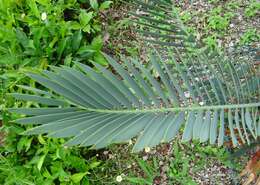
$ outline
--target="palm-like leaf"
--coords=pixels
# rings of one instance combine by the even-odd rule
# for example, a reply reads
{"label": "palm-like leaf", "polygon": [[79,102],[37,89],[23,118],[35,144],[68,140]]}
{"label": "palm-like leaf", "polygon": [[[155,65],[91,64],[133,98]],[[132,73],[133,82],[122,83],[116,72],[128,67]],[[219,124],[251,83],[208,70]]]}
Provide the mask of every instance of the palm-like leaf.
{"label": "palm-like leaf", "polygon": [[[77,63],[76,68],[60,67],[53,67],[53,71],[44,71],[42,75],[29,74],[29,76],[52,91],[52,93],[31,89],[37,95],[11,94],[18,99],[33,101],[43,104],[53,106],[46,108],[30,108],[10,109],[11,112],[15,112],[32,116],[15,120],[21,124],[39,124],[35,128],[28,130],[26,134],[42,134],[47,132],[49,136],[58,138],[71,137],[67,145],[93,146],[95,148],[101,148],[113,143],[124,142],[138,135],[133,151],[138,151],[146,147],[151,147],[163,142],[168,142],[174,138],[182,126],[184,126],[183,140],[198,139],[202,142],[208,141],[212,144],[217,143],[221,146],[226,139],[231,138],[234,145],[238,145],[240,141],[246,144],[260,135],[259,102],[259,88],[253,92],[249,85],[253,83],[259,87],[259,76],[254,73],[245,73],[245,66],[253,70],[252,66],[243,62],[235,64],[224,60],[210,60],[205,56],[191,59],[195,68],[187,67],[186,62],[190,62],[183,59],[178,63],[172,55],[172,65],[168,66],[166,62],[161,60],[159,55],[151,54],[150,59],[152,65],[149,69],[136,60],[124,60],[124,67],[106,55],[108,61],[118,75],[112,73],[100,65],[95,64],[97,71],[85,65]],[[65,99],[57,99],[56,93],[60,95]]]}
{"label": "palm-like leaf", "polygon": [[185,27],[179,17],[177,10],[173,5],[171,1],[154,0],[144,1],[140,0],[136,0],[130,3],[129,3],[133,8],[136,12],[130,12],[136,19],[132,21],[140,27],[135,30],[142,35],[142,38],[145,42],[155,46],[156,48],[160,48],[162,53],[166,47],[171,47],[178,48],[179,51],[186,52],[190,49],[195,49],[200,48],[201,44],[196,40],[195,36],[188,31],[187,27]]}
{"label": "palm-like leaf", "polygon": [[[219,55],[209,55],[202,51],[187,55],[179,54],[172,55],[172,51],[164,50],[168,57],[155,51],[149,57],[150,66],[146,66],[136,59],[124,59],[122,65],[106,55],[109,64],[114,68],[114,73],[95,63],[96,70],[77,62],[74,68],[62,67],[52,67],[52,71],[44,71],[42,75],[32,74],[28,75],[44,86],[50,89],[52,93],[33,88],[23,87],[28,90],[33,91],[35,95],[23,94],[11,94],[18,99],[32,101],[51,106],[47,108],[32,108],[10,109],[11,112],[16,112],[30,116],[15,121],[22,124],[39,124],[35,128],[28,130],[26,134],[42,134],[47,132],[49,136],[61,138],[69,137],[68,145],[92,146],[96,148],[101,148],[113,143],[125,142],[132,138],[138,137],[133,150],[138,151],[146,147],[151,147],[163,142],[167,142],[173,139],[181,128],[184,128],[182,140],[187,141],[193,139],[197,139],[203,142],[223,144],[225,140],[231,139],[235,146],[241,143],[248,143],[260,135],[259,102],[260,79],[259,74],[253,63],[246,61],[233,61]],[[144,25],[146,29],[140,32],[145,35],[151,37],[150,41],[161,46],[174,46],[179,52],[191,46],[195,48],[194,38],[187,33],[181,22],[175,22],[173,27],[170,23],[174,15],[167,10],[169,4],[159,0],[152,0],[150,5],[135,0],[142,10],[152,16],[135,15],[139,17],[138,23]],[[149,27],[158,31],[149,31]],[[161,6],[153,6],[159,2]],[[155,23],[166,24],[162,26]]]}

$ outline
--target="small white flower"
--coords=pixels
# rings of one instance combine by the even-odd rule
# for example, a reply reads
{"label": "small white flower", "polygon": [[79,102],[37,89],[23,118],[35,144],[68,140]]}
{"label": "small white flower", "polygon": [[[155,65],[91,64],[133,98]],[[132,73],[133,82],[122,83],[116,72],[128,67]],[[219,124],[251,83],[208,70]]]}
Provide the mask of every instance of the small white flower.
{"label": "small white flower", "polygon": [[148,153],[150,152],[150,147],[145,147],[145,152]]}
{"label": "small white flower", "polygon": [[47,13],[45,12],[44,11],[41,15],[41,20],[44,21],[47,19]]}
{"label": "small white flower", "polygon": [[203,106],[204,104],[204,102],[199,102],[199,105]]}
{"label": "small white flower", "polygon": [[144,161],[148,160],[148,156],[143,156],[143,159]]}
{"label": "small white flower", "polygon": [[187,98],[190,98],[190,93],[188,92],[184,92],[184,96]]}
{"label": "small white flower", "polygon": [[115,156],[111,154],[108,154],[109,159],[111,159],[115,158]]}
{"label": "small white flower", "polygon": [[25,14],[25,13],[23,13],[22,12],[21,17],[23,20],[26,15]]}
{"label": "small white flower", "polygon": [[123,179],[121,175],[120,175],[116,177],[116,181],[119,182],[121,182]]}
{"label": "small white flower", "polygon": [[229,47],[233,47],[234,45],[233,41],[232,43],[231,41],[229,44]]}
{"label": "small white flower", "polygon": [[217,39],[219,40],[217,40],[218,46],[219,47],[223,46],[222,45],[222,40]]}
{"label": "small white flower", "polygon": [[131,139],[129,141],[129,145],[132,145],[133,143]]}

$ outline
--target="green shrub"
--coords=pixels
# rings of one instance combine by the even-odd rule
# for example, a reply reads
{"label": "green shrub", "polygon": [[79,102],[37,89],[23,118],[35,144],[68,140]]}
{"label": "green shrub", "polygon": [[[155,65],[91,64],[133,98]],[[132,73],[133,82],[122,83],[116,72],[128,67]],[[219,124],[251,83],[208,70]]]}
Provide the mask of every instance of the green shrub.
{"label": "green shrub", "polygon": [[85,159],[89,152],[76,149],[67,149],[62,146],[64,140],[51,139],[47,139],[41,136],[37,137],[29,137],[23,136],[18,139],[17,134],[24,130],[23,128],[16,126],[8,127],[9,133],[8,137],[6,139],[6,148],[1,148],[0,163],[0,184],[17,184],[21,185],[26,184],[41,184],[45,185],[62,184],[67,185],[78,184],[81,182],[86,185],[90,183],[89,175],[94,169],[99,167],[100,163],[95,157],[90,156],[88,160]]}
{"label": "green shrub", "polygon": [[1,27],[0,32],[0,63],[20,63],[18,64],[32,63],[37,64],[41,61],[46,61],[53,64],[59,63],[62,64],[69,64],[71,60],[83,61],[87,59],[91,59],[103,65],[106,64],[104,59],[100,53],[102,46],[102,38],[100,37],[101,25],[98,15],[99,11],[109,7],[110,1],[106,1],[100,5],[95,1],[90,1],[90,5],[86,2],[82,2],[80,3],[75,0],[70,0],[66,1],[60,0],[56,1],[50,0],[23,0],[19,1],[9,0],[0,0],[0,9],[1,13],[0,20]]}

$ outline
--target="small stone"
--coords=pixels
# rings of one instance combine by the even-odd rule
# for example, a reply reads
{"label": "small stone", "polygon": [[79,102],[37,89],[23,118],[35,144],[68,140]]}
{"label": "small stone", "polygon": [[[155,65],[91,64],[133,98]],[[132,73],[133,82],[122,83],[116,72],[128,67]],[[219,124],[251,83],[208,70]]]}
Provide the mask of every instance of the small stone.
{"label": "small stone", "polygon": [[167,170],[169,169],[168,166],[163,166],[162,169],[163,172],[169,171]]}

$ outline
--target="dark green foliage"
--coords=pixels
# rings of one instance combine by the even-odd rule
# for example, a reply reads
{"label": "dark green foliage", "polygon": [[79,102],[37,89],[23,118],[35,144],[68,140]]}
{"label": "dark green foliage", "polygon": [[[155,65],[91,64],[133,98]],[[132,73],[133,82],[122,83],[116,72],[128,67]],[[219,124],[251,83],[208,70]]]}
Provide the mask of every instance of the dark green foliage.
{"label": "dark green foliage", "polygon": [[[70,149],[64,148],[62,145],[64,141],[55,139],[47,139],[43,136],[35,137],[24,137],[18,138],[17,134],[21,133],[24,129],[22,127],[14,126],[8,126],[8,135],[5,139],[5,148],[1,148],[0,165],[0,184],[39,184],[50,185],[58,183],[61,184],[79,184],[80,181],[84,184],[89,184],[90,182],[89,174],[99,166],[100,162],[86,150]],[[90,158],[87,158],[88,154]]]}
{"label": "dark green foliage", "polygon": [[109,7],[110,1],[106,1],[99,6],[97,2],[89,7],[88,3],[79,3],[76,1],[63,1],[41,0],[37,1],[33,0],[12,1],[6,0],[1,0],[0,3],[1,16],[0,21],[1,24],[0,35],[1,44],[0,42],[0,63],[5,64],[17,64],[24,65],[29,64],[33,66],[38,65],[51,64],[64,64],[69,65],[72,60],[83,61],[87,59],[91,59],[103,65],[106,65],[104,59],[100,53],[103,44],[100,36],[101,28],[101,24],[98,15],[99,11]]}

